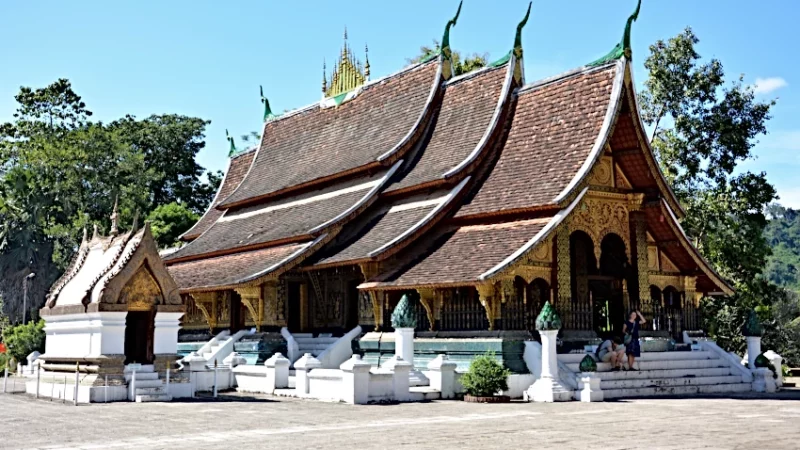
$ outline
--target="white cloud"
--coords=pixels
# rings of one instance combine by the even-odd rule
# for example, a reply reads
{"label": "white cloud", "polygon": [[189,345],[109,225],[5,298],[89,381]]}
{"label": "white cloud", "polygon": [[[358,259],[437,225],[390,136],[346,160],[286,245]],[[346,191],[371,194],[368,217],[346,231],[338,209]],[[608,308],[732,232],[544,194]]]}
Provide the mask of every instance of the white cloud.
{"label": "white cloud", "polygon": [[767,78],[757,78],[754,84],[754,92],[757,94],[767,94],[779,89],[788,85],[785,79],[778,77],[771,77]]}
{"label": "white cloud", "polygon": [[781,186],[777,186],[778,195],[780,198],[777,202],[786,207],[790,207],[794,209],[800,209],[800,187],[790,187],[782,188]]}

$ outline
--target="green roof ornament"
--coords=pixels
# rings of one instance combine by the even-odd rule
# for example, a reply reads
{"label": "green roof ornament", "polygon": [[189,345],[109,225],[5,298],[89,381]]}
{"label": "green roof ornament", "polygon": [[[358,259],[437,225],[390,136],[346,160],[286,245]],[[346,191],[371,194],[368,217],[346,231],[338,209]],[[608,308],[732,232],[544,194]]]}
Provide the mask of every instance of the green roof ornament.
{"label": "green roof ornament", "polygon": [[410,301],[407,294],[404,294],[401,298],[391,315],[391,320],[393,328],[416,328],[416,318]]}
{"label": "green roof ornament", "polygon": [[547,301],[535,321],[535,326],[538,331],[542,331],[559,330],[562,325],[560,317],[559,317],[549,301]]}
{"label": "green roof ornament", "polygon": [[[521,60],[523,55],[521,36],[522,30],[527,23],[529,18],[532,5],[532,2],[530,2],[525,16],[517,26],[515,37],[514,45],[513,49],[496,61],[489,64],[490,67],[499,67],[505,64],[511,59],[512,52],[517,59],[517,60]],[[516,81],[521,81],[521,72],[518,80]]]}
{"label": "green roof ornament", "polygon": [[268,99],[264,95],[263,90],[263,86],[260,86],[260,93],[261,101],[264,105],[264,112],[263,121],[267,122],[266,121],[273,118],[277,117],[271,110]]}
{"label": "green roof ornament", "polygon": [[513,50],[515,55],[518,59],[522,58],[522,45],[521,36],[522,30],[527,23],[530,15],[532,4],[532,0],[529,4],[525,17],[523,19],[517,26]]}
{"label": "green roof ornament", "polygon": [[237,151],[237,150],[234,143],[234,139],[231,135],[230,137],[228,130],[226,128],[226,139],[229,143],[230,145],[229,152],[228,156],[230,157],[234,155]]}
{"label": "green roof ornament", "polygon": [[637,6],[635,10],[627,20],[622,40],[606,55],[599,59],[589,64],[591,66],[601,65],[621,58],[624,56],[630,60],[632,56],[631,47],[631,33],[632,23],[638,19],[641,5],[641,0],[638,0]]}
{"label": "green roof ornament", "polygon": [[463,2],[463,0],[459,3],[459,6],[455,16],[451,20],[447,22],[441,43],[441,52],[445,59],[450,60],[452,59],[452,52],[451,52],[449,39],[450,31],[451,26],[455,26],[461,10]]}
{"label": "green roof ornament", "polygon": [[579,367],[580,372],[597,372],[597,363],[591,355],[587,354],[580,362]]}
{"label": "green roof ornament", "polygon": [[758,337],[763,336],[764,331],[759,319],[755,310],[751,309],[748,314],[748,316],[742,328],[742,332],[744,336],[751,337]]}

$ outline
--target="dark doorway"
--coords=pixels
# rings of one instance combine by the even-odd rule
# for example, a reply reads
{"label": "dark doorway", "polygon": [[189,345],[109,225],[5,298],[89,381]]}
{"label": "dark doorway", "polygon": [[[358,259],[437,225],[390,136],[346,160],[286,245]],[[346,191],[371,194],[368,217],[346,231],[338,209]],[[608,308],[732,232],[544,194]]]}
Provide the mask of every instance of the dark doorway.
{"label": "dark doorway", "polygon": [[151,311],[128,311],[126,318],[126,323],[124,347],[125,357],[125,364],[133,363],[148,364],[152,364],[154,359],[153,349],[154,331],[154,320],[155,312]]}
{"label": "dark doorway", "polygon": [[360,293],[357,287],[361,282],[358,280],[349,280],[347,286],[345,313],[345,322],[344,324],[345,332],[351,330],[359,324],[359,297]]}
{"label": "dark doorway", "polygon": [[244,307],[241,301],[241,297],[236,291],[232,291],[230,298],[229,310],[230,314],[230,331],[232,334],[245,328],[245,316]]}
{"label": "dark doorway", "polygon": [[591,291],[593,307],[593,321],[595,331],[602,337],[621,334],[623,324],[626,318],[624,291],[624,283],[627,279],[630,286],[630,279],[633,275],[631,266],[628,260],[625,243],[620,236],[610,232],[601,242],[601,251],[599,276],[591,277]]}
{"label": "dark doorway", "polygon": [[303,327],[301,309],[301,282],[289,282],[287,288],[288,316],[288,327],[289,331],[294,333],[303,331]]}

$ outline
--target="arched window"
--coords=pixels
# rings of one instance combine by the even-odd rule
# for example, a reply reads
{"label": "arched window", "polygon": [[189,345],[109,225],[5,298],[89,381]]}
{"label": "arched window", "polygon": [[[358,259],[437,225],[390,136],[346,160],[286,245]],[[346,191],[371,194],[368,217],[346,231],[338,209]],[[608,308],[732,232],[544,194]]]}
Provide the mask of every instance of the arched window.
{"label": "arched window", "polygon": [[542,278],[537,278],[530,283],[527,287],[526,321],[526,326],[529,331],[535,330],[535,320],[545,303],[551,299],[550,285]]}
{"label": "arched window", "polygon": [[507,297],[501,306],[502,322],[502,328],[506,330],[522,330],[526,329],[526,292],[528,285],[522,277],[516,276],[514,280],[513,296]]}
{"label": "arched window", "polygon": [[653,331],[659,331],[664,329],[664,321],[662,315],[662,292],[659,287],[652,285],[650,287],[650,300],[652,307],[652,312],[653,316],[650,319]]}
{"label": "arched window", "polygon": [[677,337],[682,332],[680,327],[682,320],[682,293],[672,286],[669,286],[664,289],[662,294],[663,298],[663,313],[665,325],[665,330],[669,332],[673,337]]}

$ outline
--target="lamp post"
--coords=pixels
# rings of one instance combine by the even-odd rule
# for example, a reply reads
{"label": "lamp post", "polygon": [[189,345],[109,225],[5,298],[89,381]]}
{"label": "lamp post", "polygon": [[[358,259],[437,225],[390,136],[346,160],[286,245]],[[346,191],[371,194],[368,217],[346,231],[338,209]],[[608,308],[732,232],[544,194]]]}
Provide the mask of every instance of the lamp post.
{"label": "lamp post", "polygon": [[23,282],[23,324],[26,324],[27,312],[27,304],[28,286],[28,282],[35,277],[35,273],[31,273],[26,276]]}

